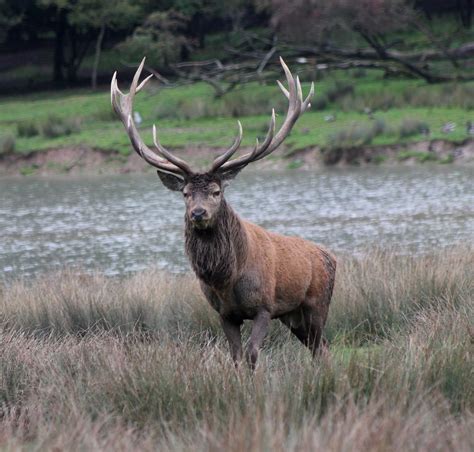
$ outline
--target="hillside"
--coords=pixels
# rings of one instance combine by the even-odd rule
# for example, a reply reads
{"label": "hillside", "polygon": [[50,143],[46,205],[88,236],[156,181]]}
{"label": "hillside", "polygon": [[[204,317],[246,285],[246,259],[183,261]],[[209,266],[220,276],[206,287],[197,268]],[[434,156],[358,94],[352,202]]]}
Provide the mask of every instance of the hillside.
{"label": "hillside", "polygon": [[[316,93],[312,109],[300,119],[280,156],[311,148],[317,147],[326,163],[333,163],[343,151],[370,147],[381,148],[396,144],[404,145],[396,156],[399,161],[413,156],[420,160],[438,160],[410,150],[413,143],[437,140],[460,143],[472,137],[473,130],[465,125],[473,120],[474,94],[474,82],[429,85],[417,80],[385,80],[375,73],[354,71],[350,72],[333,72],[316,82]],[[240,119],[244,128],[244,146],[251,146],[257,136],[264,135],[273,106],[281,116],[286,110],[285,100],[277,86],[250,84],[219,99],[214,98],[211,87],[202,83],[163,89],[156,82],[136,98],[136,110],[143,119],[141,130],[147,142],[151,143],[151,125],[157,124],[162,143],[170,148],[185,149],[205,148],[210,152],[225,147],[230,143],[236,132],[236,118]],[[111,156],[128,156],[132,151],[123,129],[111,110],[108,89],[104,87],[97,92],[78,90],[45,93],[5,98],[0,103],[1,150],[3,159],[9,156],[28,156],[53,149],[84,148],[105,151]],[[129,82],[121,80],[121,87],[126,90]],[[383,155],[375,159],[375,163],[380,163],[385,159]],[[446,163],[456,158],[446,156]],[[308,82],[302,87],[308,90]]]}

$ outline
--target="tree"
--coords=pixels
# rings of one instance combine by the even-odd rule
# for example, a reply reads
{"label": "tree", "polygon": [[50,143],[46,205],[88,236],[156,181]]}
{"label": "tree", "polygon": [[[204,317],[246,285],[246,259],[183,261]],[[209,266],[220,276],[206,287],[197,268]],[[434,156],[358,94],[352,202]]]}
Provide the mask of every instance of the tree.
{"label": "tree", "polygon": [[281,36],[290,41],[321,44],[335,39],[341,41],[341,34],[352,35],[347,38],[348,41],[353,40],[354,31],[374,35],[384,34],[402,29],[406,26],[404,19],[414,11],[408,4],[406,0],[360,0],[356,2],[349,0],[297,0],[290,2],[283,0],[260,0],[261,7],[265,7],[272,12],[271,25]]}
{"label": "tree", "polygon": [[94,87],[97,81],[97,71],[100,60],[101,50],[106,30],[130,26],[139,14],[140,8],[134,5],[132,0],[119,0],[112,2],[105,0],[39,0],[42,6],[49,9],[50,13],[54,16],[55,43],[54,62],[54,80],[59,82],[64,80],[63,70],[65,69],[68,82],[75,82],[78,71],[96,32],[95,41],[95,56],[91,78]]}
{"label": "tree", "polygon": [[19,23],[21,20],[22,15],[18,12],[13,9],[11,3],[6,0],[0,0],[0,42],[2,42],[5,38],[9,29]]}
{"label": "tree", "polygon": [[100,60],[103,42],[105,34],[108,29],[121,29],[129,27],[138,17],[140,13],[140,8],[129,0],[119,0],[112,2],[104,0],[78,0],[73,10],[71,10],[69,18],[71,25],[81,28],[96,30],[97,34],[95,46],[95,53],[91,77],[91,85],[94,90],[97,86],[97,76]]}
{"label": "tree", "polygon": [[[450,45],[457,40],[452,36],[442,35],[439,30],[433,29],[429,23],[414,6],[414,2],[410,0],[360,0],[356,2],[352,0],[296,0],[290,3],[284,0],[259,0],[263,5],[272,11],[271,23],[275,31],[288,42],[319,58],[322,56],[333,63],[338,58],[346,63],[349,58],[356,59],[354,65],[360,67],[374,67],[385,68],[387,74],[401,73],[421,78],[430,83],[444,81],[473,79],[472,73],[464,71],[457,59],[471,56],[472,50],[471,45],[454,48]],[[403,39],[398,38],[393,33],[408,29],[416,29],[420,34],[420,39],[426,50],[414,52],[403,45]],[[452,67],[453,71],[447,72],[445,66],[431,63],[435,61],[446,60]],[[356,47],[361,40],[365,42],[366,48]],[[462,3],[471,4],[469,0],[463,0]]]}
{"label": "tree", "polygon": [[148,63],[153,66],[166,66],[179,60],[184,47],[189,46],[189,41],[184,33],[188,19],[187,17],[173,10],[161,11],[150,14],[146,19],[143,24],[136,28],[132,36],[120,45],[120,48],[129,59],[136,59],[138,55],[146,55],[148,58]]}
{"label": "tree", "polygon": [[416,8],[422,10],[430,20],[434,14],[439,14],[452,13],[457,15],[463,27],[470,28],[472,23],[472,16],[474,8],[474,0],[416,0],[415,3]]}
{"label": "tree", "polygon": [[54,55],[53,78],[55,82],[64,82],[64,70],[66,70],[67,81],[71,83],[75,81],[77,72],[88,49],[90,44],[90,38],[82,33],[75,27],[71,25],[69,16],[76,4],[76,0],[39,0],[41,6],[47,9],[47,13],[52,17],[54,33],[55,34]]}
{"label": "tree", "polygon": [[252,0],[228,0],[224,2],[216,2],[216,13],[222,18],[230,21],[231,25],[232,31],[241,31],[244,27],[244,20],[248,12],[252,8],[253,4]]}

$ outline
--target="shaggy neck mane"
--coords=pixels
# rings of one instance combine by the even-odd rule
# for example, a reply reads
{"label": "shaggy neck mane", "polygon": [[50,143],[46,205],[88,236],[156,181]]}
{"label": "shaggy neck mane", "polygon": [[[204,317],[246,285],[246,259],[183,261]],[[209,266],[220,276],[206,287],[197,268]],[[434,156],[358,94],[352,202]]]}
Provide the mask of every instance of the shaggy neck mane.
{"label": "shaggy neck mane", "polygon": [[186,216],[185,223],[185,239],[186,251],[196,276],[207,284],[214,287],[222,287],[230,282],[234,273],[242,264],[246,254],[247,246],[247,241],[244,228],[239,218],[229,205],[223,199],[213,227],[205,230],[194,229]]}

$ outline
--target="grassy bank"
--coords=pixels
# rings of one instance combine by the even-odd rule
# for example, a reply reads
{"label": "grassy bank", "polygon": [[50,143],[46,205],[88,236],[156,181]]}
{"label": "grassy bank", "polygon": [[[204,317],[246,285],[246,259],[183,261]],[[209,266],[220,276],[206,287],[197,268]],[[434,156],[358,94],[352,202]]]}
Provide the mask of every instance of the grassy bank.
{"label": "grassy bank", "polygon": [[138,449],[149,450],[297,450],[473,450],[474,396],[472,353],[474,311],[473,252],[469,247],[450,251],[416,258],[375,251],[360,258],[341,258],[326,334],[331,344],[330,352],[316,364],[281,324],[275,321],[255,375],[233,368],[215,313],[206,305],[192,276],[173,276],[150,270],[122,280],[67,271],[30,281],[19,281],[0,287],[1,354],[0,369],[0,444],[4,447],[116,450]]}
{"label": "grassy bank", "polygon": [[[474,96],[474,83],[428,85],[416,80],[385,80],[374,72],[333,73],[316,82],[316,93],[313,109],[302,117],[286,144],[290,151],[320,145],[328,150],[370,145],[382,146],[397,143],[410,143],[428,139],[445,139],[453,141],[462,141],[470,136],[466,128],[466,122],[473,120]],[[143,118],[142,133],[151,145],[151,127],[153,122],[157,123],[163,144],[172,147],[194,147],[200,145],[216,148],[227,146],[236,134],[236,117],[240,118],[244,127],[244,145],[252,146],[256,136],[264,135],[272,107],[276,107],[281,117],[286,108],[283,96],[276,85],[266,86],[250,84],[219,99],[214,99],[212,89],[205,83],[168,89],[151,86],[148,92],[137,97],[136,109]],[[128,140],[120,124],[111,112],[108,88],[104,87],[100,92],[78,91],[37,94],[0,100],[0,132],[3,153],[27,154],[53,148],[64,148],[82,145],[127,155],[131,152]],[[453,131],[443,131],[443,126],[450,122],[456,123]],[[122,80],[121,87],[127,89],[128,82]],[[311,76],[302,74],[303,79],[309,80]]]}

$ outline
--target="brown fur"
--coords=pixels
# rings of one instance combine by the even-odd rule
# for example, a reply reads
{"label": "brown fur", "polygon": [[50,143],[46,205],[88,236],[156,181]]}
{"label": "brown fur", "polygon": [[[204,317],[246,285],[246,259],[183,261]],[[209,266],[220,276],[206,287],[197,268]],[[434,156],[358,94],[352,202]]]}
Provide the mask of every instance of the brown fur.
{"label": "brown fur", "polygon": [[336,264],[334,258],[320,247],[301,239],[277,235],[240,219],[227,204],[223,196],[224,183],[232,179],[247,165],[268,155],[276,149],[290,132],[298,118],[309,108],[314,89],[312,83],[308,96],[303,100],[299,78],[293,76],[281,57],[280,59],[289,89],[279,84],[288,102],[288,111],[277,133],[275,127],[275,111],[273,110],[267,133],[261,144],[257,143],[253,151],[232,159],[242,142],[242,128],[239,121],[239,133],[230,148],[214,160],[209,171],[204,173],[195,172],[187,162],[171,153],[160,144],[154,127],[153,132],[156,154],[144,143],[133,120],[133,99],[151,76],[138,84],[145,60],[143,59],[134,77],[128,95],[119,91],[115,72],[111,84],[111,97],[112,105],[125,127],[136,152],[151,165],[157,168],[160,179],[168,189],[183,192],[186,206],[186,250],[207,299],[220,314],[223,327],[229,342],[234,361],[240,361],[242,354],[240,327],[244,319],[254,320],[247,356],[251,366],[255,366],[258,350],[267,332],[272,318],[279,318],[315,354],[319,346],[333,288]]}
{"label": "brown fur", "polygon": [[[220,315],[235,360],[239,361],[243,353],[240,339],[240,327],[243,320],[250,319],[255,321],[247,354],[250,364],[254,366],[257,358],[258,350],[267,331],[270,320],[278,317],[316,355],[326,320],[334,283],[336,264],[335,258],[323,248],[297,237],[288,237],[273,233],[239,218],[223,198],[213,217],[212,226],[205,229],[196,229],[186,214],[186,251],[206,297],[213,307]],[[205,199],[200,202],[205,206]]]}
{"label": "brown fur", "polygon": [[187,253],[194,271],[200,280],[213,287],[224,287],[228,281],[232,281],[236,270],[241,267],[246,256],[247,250],[247,242],[245,232],[238,217],[227,204],[224,199],[217,214],[214,227],[205,229],[194,229],[187,215],[185,220],[186,224],[185,244]]}

